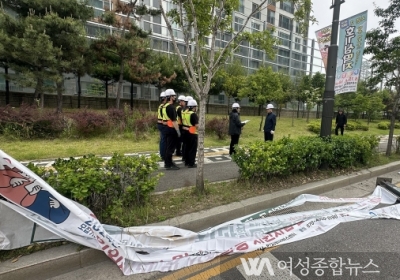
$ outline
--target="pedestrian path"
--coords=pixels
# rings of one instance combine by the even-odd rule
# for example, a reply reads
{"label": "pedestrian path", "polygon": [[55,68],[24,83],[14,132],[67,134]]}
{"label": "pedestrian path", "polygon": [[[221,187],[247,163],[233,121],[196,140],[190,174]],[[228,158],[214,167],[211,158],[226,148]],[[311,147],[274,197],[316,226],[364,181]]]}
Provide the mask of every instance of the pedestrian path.
{"label": "pedestrian path", "polygon": [[[204,163],[206,164],[218,162],[224,162],[232,160],[229,154],[229,146],[223,146],[225,147],[207,148],[204,149]],[[27,165],[28,163],[32,163],[36,166],[43,167],[51,167],[55,160],[36,160],[32,161],[25,161],[20,163]],[[138,153],[128,153],[124,156],[138,156],[140,155],[149,156],[153,153],[149,152],[142,152]],[[182,157],[173,156],[173,160],[179,164]],[[158,163],[160,167],[164,167],[164,162],[161,161]],[[110,156],[101,156],[105,159],[110,159]],[[80,158],[79,156],[75,158]],[[69,159],[68,157],[64,159]]]}

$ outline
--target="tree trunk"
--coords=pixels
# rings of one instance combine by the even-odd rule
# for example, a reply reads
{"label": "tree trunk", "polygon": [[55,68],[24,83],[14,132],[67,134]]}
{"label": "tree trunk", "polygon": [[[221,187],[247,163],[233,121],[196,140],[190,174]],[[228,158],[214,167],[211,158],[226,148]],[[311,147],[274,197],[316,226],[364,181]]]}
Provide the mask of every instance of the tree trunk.
{"label": "tree trunk", "polygon": [[198,140],[198,160],[197,164],[196,185],[196,191],[198,194],[202,194],[205,192],[204,179],[204,149],[205,127],[205,120],[206,112],[205,114],[206,102],[206,98],[203,93],[199,94],[200,98],[199,103],[199,113]]}
{"label": "tree trunk", "polygon": [[316,119],[319,119],[319,112],[320,104],[317,104],[317,110],[316,115]]}
{"label": "tree trunk", "polygon": [[309,123],[310,109],[308,109],[307,112],[307,116],[306,123]]}
{"label": "tree trunk", "polygon": [[43,109],[44,107],[44,91],[42,91],[40,97],[40,108]]}
{"label": "tree trunk", "polygon": [[106,99],[105,97],[106,105],[106,109],[108,109],[108,101],[109,97],[108,94],[109,96],[108,91],[108,80],[106,80],[105,83],[105,89]]}
{"label": "tree trunk", "polygon": [[4,66],[5,74],[5,78],[6,100],[6,105],[9,105],[10,103],[10,88],[8,76],[8,68],[9,70],[8,66]]}
{"label": "tree trunk", "polygon": [[57,107],[56,112],[58,113],[62,113],[63,99],[63,84],[64,80],[62,78],[60,82],[59,80],[56,84],[57,88]]}
{"label": "tree trunk", "polygon": [[36,101],[36,103],[41,96],[42,96],[43,90],[43,79],[41,78],[37,78],[36,83],[34,94],[34,101]]}
{"label": "tree trunk", "polygon": [[77,82],[78,90],[78,109],[82,108],[81,107],[81,92],[82,94],[81,89],[81,76],[79,75],[77,76],[78,80]]}
{"label": "tree trunk", "polygon": [[116,102],[116,109],[119,109],[120,107],[120,101],[121,95],[123,84],[124,69],[124,65],[123,61],[121,61],[120,68],[119,78],[118,83],[117,91]]}
{"label": "tree trunk", "polygon": [[258,114],[260,117],[261,113],[262,105],[259,105],[258,110]]}
{"label": "tree trunk", "polygon": [[263,121],[264,117],[263,119],[264,115],[261,115],[261,121],[259,129],[259,131],[262,131],[262,127]]}
{"label": "tree trunk", "polygon": [[133,110],[133,82],[131,82],[130,91],[130,109]]}
{"label": "tree trunk", "polygon": [[398,93],[395,100],[392,110],[390,125],[389,135],[388,140],[386,151],[386,156],[391,156],[393,137],[395,125],[395,117],[400,96],[399,95],[400,93]]}
{"label": "tree trunk", "polygon": [[209,111],[209,105],[210,95],[208,95],[207,98],[206,112],[208,115]]}
{"label": "tree trunk", "polygon": [[298,101],[297,112],[297,118],[299,118],[300,114],[299,116],[300,108],[300,101]]}

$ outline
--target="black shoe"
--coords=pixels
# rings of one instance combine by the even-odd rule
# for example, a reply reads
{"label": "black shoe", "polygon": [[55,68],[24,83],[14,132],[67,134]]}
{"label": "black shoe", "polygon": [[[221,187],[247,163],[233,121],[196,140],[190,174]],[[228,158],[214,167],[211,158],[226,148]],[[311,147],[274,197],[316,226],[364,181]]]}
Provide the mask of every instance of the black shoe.
{"label": "black shoe", "polygon": [[173,165],[165,168],[168,170],[178,170],[181,168],[177,167],[179,166]]}
{"label": "black shoe", "polygon": [[197,168],[197,164],[192,164],[194,165],[188,165],[188,168]]}

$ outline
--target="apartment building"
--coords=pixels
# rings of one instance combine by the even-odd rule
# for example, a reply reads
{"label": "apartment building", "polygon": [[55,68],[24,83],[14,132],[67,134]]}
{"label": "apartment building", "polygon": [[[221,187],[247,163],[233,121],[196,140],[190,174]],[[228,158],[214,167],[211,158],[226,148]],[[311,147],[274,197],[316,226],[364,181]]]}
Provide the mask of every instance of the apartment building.
{"label": "apartment building", "polygon": [[[292,2],[281,1],[276,3],[272,1],[267,7],[253,15],[245,28],[249,31],[255,32],[274,27],[274,34],[280,41],[276,49],[276,55],[274,59],[268,58],[264,51],[255,48],[247,42],[242,43],[239,49],[234,55],[234,59],[239,59],[247,70],[249,74],[255,71],[264,64],[270,65],[276,71],[286,70],[293,77],[310,72],[322,71],[313,69],[322,66],[321,62],[315,61],[319,59],[314,57],[314,41],[303,37],[300,32],[298,23],[294,21],[295,8]],[[174,53],[174,48],[164,21],[161,15],[155,16],[143,16],[139,24],[142,29],[153,31],[150,40],[151,48],[168,54]],[[234,14],[232,22],[233,31],[238,31],[243,27],[245,20],[258,6],[261,0],[240,0],[239,8]],[[83,95],[92,96],[101,95],[104,90],[96,79],[86,76],[81,81]],[[150,85],[134,85],[134,98],[150,100],[157,100],[159,94],[157,89]],[[87,33],[89,37],[94,37],[112,32],[112,28],[94,21],[88,21],[87,26]],[[89,0],[87,4],[94,8],[95,16],[100,16],[106,10],[113,9],[113,0]],[[173,26],[174,35],[178,38],[178,46],[183,55],[187,51],[182,39],[184,34]],[[68,79],[65,84],[67,94],[76,94],[76,79]],[[233,35],[225,33],[219,35],[216,42],[217,46],[224,47]],[[210,103],[225,104],[229,101],[222,92],[220,96],[211,96]],[[161,0],[137,0],[148,6],[158,8]],[[130,98],[131,85],[126,83],[123,88],[123,98]],[[111,98],[116,91],[116,85],[111,85],[109,89]],[[164,7],[167,11],[173,8],[173,3],[166,2]],[[249,102],[243,100],[244,104]],[[2,85],[0,80],[0,90]]]}

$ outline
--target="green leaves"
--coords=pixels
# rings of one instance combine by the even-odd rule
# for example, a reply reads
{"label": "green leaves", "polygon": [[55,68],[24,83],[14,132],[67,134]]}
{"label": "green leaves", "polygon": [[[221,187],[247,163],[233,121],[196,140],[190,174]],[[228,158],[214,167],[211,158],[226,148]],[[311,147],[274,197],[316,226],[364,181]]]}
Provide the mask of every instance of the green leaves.
{"label": "green leaves", "polygon": [[239,90],[239,97],[248,97],[252,100],[258,105],[262,105],[270,101],[275,100],[278,96],[282,94],[282,86],[280,81],[279,74],[273,71],[271,67],[261,67],[255,72],[247,77],[247,80],[244,87]]}
{"label": "green leaves", "polygon": [[320,167],[322,162],[329,163],[330,168],[346,168],[357,165],[368,163],[374,153],[379,141],[377,137],[373,136],[345,136],[341,137],[336,137],[323,139],[319,137],[300,137],[296,139],[284,138],[280,140],[272,142],[256,142],[246,146],[243,145],[236,147],[236,153],[233,157],[234,162],[239,166],[240,178],[247,180],[265,181],[274,176],[282,176],[299,172],[316,170]]}
{"label": "green leaves", "polygon": [[99,217],[103,217],[103,222],[115,217],[121,208],[139,207],[145,204],[150,194],[154,191],[159,179],[162,174],[153,174],[158,168],[157,162],[159,158],[156,154],[149,157],[141,156],[129,157],[118,154],[114,154],[111,159],[107,160],[93,155],[88,155],[81,158],[57,159],[50,170],[33,166],[33,164],[27,165],[31,170],[41,177],[51,186],[63,195],[81,203],[88,207]]}

